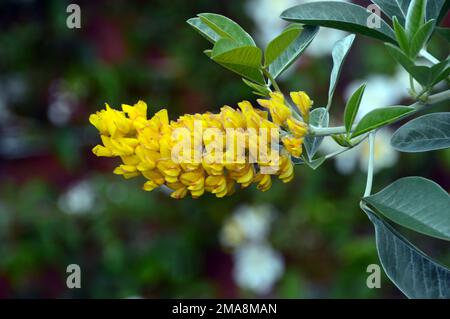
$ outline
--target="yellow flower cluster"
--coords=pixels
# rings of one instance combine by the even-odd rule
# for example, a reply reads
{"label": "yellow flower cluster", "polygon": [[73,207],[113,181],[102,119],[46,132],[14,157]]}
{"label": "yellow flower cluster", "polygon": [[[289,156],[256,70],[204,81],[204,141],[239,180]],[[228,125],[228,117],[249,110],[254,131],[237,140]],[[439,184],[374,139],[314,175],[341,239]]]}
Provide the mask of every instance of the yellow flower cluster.
{"label": "yellow flower cluster", "polygon": [[[169,121],[167,110],[162,109],[147,120],[147,105],[141,101],[132,106],[122,104],[122,111],[115,110],[106,105],[105,109],[91,115],[89,120],[99,131],[103,145],[98,145],[93,148],[93,153],[98,156],[121,158],[122,162],[113,172],[128,178],[143,175],[147,180],[143,186],[143,190],[150,191],[164,184],[172,190],[171,198],[184,198],[189,192],[194,199],[209,191],[219,197],[233,194],[237,183],[242,187],[247,187],[253,183],[257,184],[257,188],[262,191],[268,190],[272,184],[272,176],[276,176],[285,183],[291,181],[294,175],[293,164],[290,156],[301,157],[303,139],[307,132],[307,121],[312,102],[304,92],[292,92],[291,97],[299,112],[289,107],[281,93],[272,92],[269,99],[258,100],[258,104],[269,110],[270,118],[268,112],[253,107],[250,102],[244,101],[238,104],[239,110],[225,105],[218,114],[209,113],[180,116],[176,121]],[[200,130],[211,129],[224,133],[233,128],[243,135],[246,156],[252,147],[270,149],[274,147],[269,136],[258,136],[256,141],[249,138],[248,129],[260,130],[264,129],[271,130],[275,129],[280,133],[282,145],[276,165],[273,158],[256,158],[255,162],[251,162],[248,158],[243,161],[237,160],[238,152],[231,152],[225,139],[218,141],[217,135],[197,134],[199,129],[196,123],[200,123]],[[190,153],[179,152],[178,157],[184,157],[184,161],[175,161],[173,151],[180,141],[175,133],[179,128],[188,132],[193,146]],[[233,137],[231,150],[236,150],[237,135]],[[218,156],[217,144],[224,154]],[[196,144],[200,154],[200,158],[196,158]]]}

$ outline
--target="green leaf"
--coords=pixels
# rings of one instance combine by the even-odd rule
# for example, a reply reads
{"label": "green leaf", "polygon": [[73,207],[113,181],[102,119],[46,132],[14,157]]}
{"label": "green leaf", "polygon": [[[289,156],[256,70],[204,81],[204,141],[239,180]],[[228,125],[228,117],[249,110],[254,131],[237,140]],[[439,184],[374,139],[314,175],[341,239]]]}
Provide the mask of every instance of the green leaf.
{"label": "green leaf", "polygon": [[399,22],[403,25],[404,25],[405,20],[410,2],[412,0],[370,0],[374,3],[379,6],[382,11],[390,18],[392,19],[394,16],[398,18]]}
{"label": "green leaf", "polygon": [[[310,112],[309,124],[321,128],[328,127],[329,123],[329,114],[326,108],[316,108]],[[309,135],[305,137],[304,144],[307,154],[309,159],[312,160],[324,138],[325,137],[314,137]]]}
{"label": "green leaf", "polygon": [[366,86],[366,84],[363,84],[355,91],[349,100],[345,108],[344,114],[344,118],[345,126],[347,134],[349,134],[353,125],[355,119],[359,109],[362,99]]}
{"label": "green leaf", "polygon": [[450,240],[450,198],[449,194],[433,181],[420,177],[406,177],[396,181],[375,195],[363,198],[363,201],[369,204],[379,212],[389,219],[400,225],[426,235],[445,240]]}
{"label": "green leaf", "polygon": [[436,113],[428,114],[408,122],[397,130],[392,137],[391,141],[391,145],[396,149],[403,152],[423,152],[442,149],[450,148],[450,113],[443,113]]}
{"label": "green leaf", "polygon": [[[378,5],[381,9],[388,17],[392,18],[396,16],[401,24],[404,25],[408,10],[411,0],[370,0],[374,3]],[[445,11],[446,13],[450,2],[445,0],[428,0],[427,3],[426,16],[426,20],[435,19],[439,25],[439,23],[445,15]]]}
{"label": "green leaf", "polygon": [[266,87],[268,86],[258,84],[244,78],[242,79],[245,84],[256,91],[259,95],[266,96],[264,97],[269,96],[270,90]]}
{"label": "green leaf", "polygon": [[328,1],[322,1],[318,2],[314,2],[301,4],[285,11],[281,14],[281,18],[290,21],[298,22],[310,25],[315,25],[333,28],[360,34],[388,42],[395,43],[395,36],[393,31],[387,23],[381,20],[381,28],[371,28],[367,26],[367,22],[372,13],[367,11],[366,8],[353,4],[344,2]]}
{"label": "green leaf", "polygon": [[450,60],[448,57],[446,60],[440,62],[440,63],[436,64],[431,67],[414,65],[410,66],[408,72],[420,83],[427,88],[432,88],[436,84],[446,79],[450,74]]}
{"label": "green leaf", "polygon": [[433,32],[434,22],[436,21],[432,20],[431,20],[426,23],[420,27],[416,34],[413,37],[411,41],[411,47],[410,45],[409,55],[412,59],[416,58],[420,51],[425,45],[427,43]]}
{"label": "green leaf", "polygon": [[406,71],[410,72],[411,67],[414,66],[414,62],[403,52],[397,47],[391,44],[387,43],[385,45],[388,51],[395,60],[404,67]]}
{"label": "green leaf", "polygon": [[394,229],[394,228],[380,218],[371,210],[367,207],[362,207],[375,227],[376,239],[376,245],[381,263],[388,277],[408,298],[421,298],[425,299],[450,298],[450,270],[434,261],[422,252]]}
{"label": "green leaf", "polygon": [[393,44],[385,43],[386,47],[388,51],[395,60],[404,67],[407,72],[415,79],[421,84],[427,88],[431,82],[431,68],[427,66],[419,66],[415,65],[413,61],[404,53],[397,47],[392,45]]}
{"label": "green leaf", "polygon": [[304,161],[305,164],[309,167],[314,170],[316,170],[326,161],[326,157],[324,156],[318,158],[317,159],[309,160],[305,158]]}
{"label": "green leaf", "polygon": [[379,108],[374,110],[365,115],[357,125],[351,137],[353,138],[380,127],[390,124],[415,111],[414,107],[398,106],[394,106],[390,107]]}
{"label": "green leaf", "polygon": [[291,27],[284,31],[278,36],[269,43],[265,51],[265,66],[269,65],[284,52],[287,48],[300,34],[302,30],[301,26],[295,23],[295,27]]}
{"label": "green leaf", "polygon": [[226,39],[222,39],[215,43],[211,56],[211,59],[228,69],[242,76],[259,84],[265,85],[264,80],[262,75],[261,68],[262,53],[259,48],[251,46],[246,46],[236,47],[237,43],[232,40]]}
{"label": "green leaf", "polygon": [[400,24],[396,16],[394,16],[393,21],[394,30],[395,32],[397,41],[400,47],[403,51],[405,53],[409,55],[409,40],[404,29]]}
{"label": "green leaf", "polygon": [[409,39],[412,39],[419,29],[425,22],[426,4],[427,0],[412,0],[408,8],[405,25],[405,29]]}
{"label": "green leaf", "polygon": [[352,146],[351,142],[347,137],[346,135],[342,134],[334,134],[336,135],[331,135],[332,139],[339,145],[343,147],[350,147]]}
{"label": "green leaf", "polygon": [[213,30],[200,20],[200,18],[196,17],[197,18],[192,18],[186,21],[192,27],[201,35],[211,42],[214,43],[220,39],[221,37]]}
{"label": "green leaf", "polygon": [[299,36],[288,46],[284,52],[280,55],[269,65],[268,70],[272,77],[275,79],[295,61],[304,51],[308,47],[319,31],[319,27],[313,26],[304,26],[303,30]]}
{"label": "green leaf", "polygon": [[243,46],[255,46],[255,43],[251,36],[240,26],[237,23],[226,17],[221,15],[210,13],[203,13],[198,15],[201,22],[215,32],[219,38],[226,38],[231,39],[235,41]]}
{"label": "green leaf", "polygon": [[336,42],[333,48],[332,52],[333,64],[333,68],[330,77],[330,83],[328,97],[328,105],[331,105],[334,93],[336,88],[337,82],[345,60],[355,39],[355,35],[352,34]]}
{"label": "green leaf", "polygon": [[431,67],[431,76],[430,87],[444,80],[449,77],[450,73],[450,58],[447,58],[447,59]]}

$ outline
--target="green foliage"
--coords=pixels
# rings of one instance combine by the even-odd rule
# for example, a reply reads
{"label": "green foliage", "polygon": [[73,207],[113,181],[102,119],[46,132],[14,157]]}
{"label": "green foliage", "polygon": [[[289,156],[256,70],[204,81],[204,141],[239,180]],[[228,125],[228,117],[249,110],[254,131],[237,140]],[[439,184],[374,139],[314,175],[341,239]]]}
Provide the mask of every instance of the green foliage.
{"label": "green foliage", "polygon": [[394,30],[396,37],[397,42],[402,51],[405,52],[409,53],[410,49],[409,50],[410,45],[408,37],[405,30],[401,24],[399,22],[396,16],[394,16],[393,21]]}
{"label": "green foliage", "polygon": [[[198,18],[195,18],[188,20],[188,23],[196,26],[196,28],[199,32],[209,34],[214,33],[214,36],[210,36],[215,42],[223,38],[229,39],[234,41],[243,46],[255,46],[255,43],[251,36],[236,23],[230,19],[224,16],[216,14],[210,13],[201,13],[203,14],[198,14]],[[201,23],[198,22],[199,19]],[[191,21],[194,20],[194,23]]]}
{"label": "green foliage", "polygon": [[417,65],[403,52],[397,47],[390,44],[386,44],[387,49],[394,59],[404,67],[410,74],[410,75],[426,88],[432,88],[436,84],[445,79],[450,75],[449,59],[447,59],[430,67],[429,66]]}
{"label": "green foliage", "polygon": [[321,156],[321,157],[311,160],[305,157],[303,157],[303,161],[307,166],[313,170],[316,170],[325,163],[326,159],[326,157],[325,156]]}
{"label": "green foliage", "polygon": [[[298,59],[305,50],[310,44],[313,40],[319,31],[319,27],[311,26],[304,26],[303,30],[277,58],[268,66],[268,70],[272,77],[275,79],[293,63],[297,59]],[[289,32],[290,28],[288,27],[284,32]]]}
{"label": "green foliage", "polygon": [[[449,3],[444,0],[429,1],[421,0],[373,0],[392,21],[393,29],[382,19],[380,28],[370,28],[367,23],[373,16],[367,9],[351,3],[326,1],[301,4],[283,12],[280,18],[305,25],[292,24],[268,44],[264,54],[264,64],[261,66],[262,54],[245,31],[233,22],[217,15],[208,16],[204,14],[187,22],[214,44],[214,49],[205,53],[215,61],[244,77],[244,82],[253,89],[255,94],[265,96],[269,93],[268,83],[279,89],[274,80],[298,58],[314,38],[320,26],[333,28],[363,35],[383,41],[390,55],[423,87],[417,94],[412,80],[411,89],[413,97],[421,102],[408,106],[381,107],[370,112],[354,125],[365,89],[365,84],[358,88],[349,99],[344,110],[344,127],[327,129],[330,121],[328,113],[343,65],[355,38],[353,34],[337,42],[332,50],[333,67],[330,77],[327,107],[311,110],[309,123],[316,131],[328,132],[339,145],[349,149],[353,147],[351,139],[369,133],[414,114],[418,108],[427,104],[430,92],[436,84],[448,78],[450,74],[449,59],[438,61],[423,50],[428,44],[438,24],[449,8]],[[450,226],[449,221],[450,202],[449,195],[432,181],[417,177],[398,180],[377,194],[366,196],[361,205],[375,226],[379,256],[387,275],[408,297],[437,298],[450,297],[450,271],[433,261],[411,244],[371,209],[368,204],[380,214],[405,227],[436,238],[450,240]],[[450,144],[450,122],[449,113],[437,113],[421,117],[406,124],[395,133],[391,142],[394,148],[407,152],[419,152],[448,148]],[[314,159],[316,153],[324,138],[321,134],[305,136],[304,146],[306,153],[302,157],[302,162],[315,170],[325,162],[328,157],[324,156]],[[426,57],[432,65],[417,64],[416,60],[419,55]],[[371,159],[368,171],[372,175],[374,148],[371,143]],[[365,193],[370,195],[372,178],[369,174]],[[445,36],[448,40],[448,29],[438,29]],[[367,135],[358,139],[355,143],[363,141]],[[269,78],[266,82],[263,75]]]}
{"label": "green foliage", "polygon": [[331,136],[334,141],[339,145],[343,147],[351,147],[352,145],[350,140],[349,139],[347,134],[335,134]]}
{"label": "green foliage", "polygon": [[[187,20],[187,23],[208,40],[214,44],[213,50],[205,50],[204,53],[215,62],[253,82],[260,86],[265,86],[266,81],[263,75],[263,70],[267,70],[272,79],[276,78],[296,60],[309,45],[317,33],[319,28],[308,26],[304,28],[298,24],[293,24],[289,26],[277,37],[270,42],[265,50],[264,59],[264,65],[262,62],[262,51],[256,46],[254,41],[250,35],[235,22],[221,15],[208,13],[202,13],[197,17]],[[257,90],[254,85],[250,85],[254,90],[257,95],[267,95],[264,89],[260,87]]]}
{"label": "green foliage", "polygon": [[367,84],[363,84],[355,91],[347,103],[344,113],[344,121],[347,134],[349,134],[353,125],[355,119],[359,109],[365,89]]}
{"label": "green foliage", "polygon": [[376,236],[376,244],[380,260],[386,273],[392,282],[409,298],[439,298],[446,299],[450,298],[450,271],[427,256],[400,234],[391,226],[380,218],[372,211],[368,207],[362,206],[364,210],[374,225]]}
{"label": "green foliage", "polygon": [[297,24],[293,24],[285,30],[268,44],[265,51],[265,67],[267,67],[279,57],[292,43],[301,33],[302,29],[301,25]]}
{"label": "green foliage", "polygon": [[260,49],[256,47],[255,43],[251,36],[236,23],[230,19],[221,15],[209,13],[201,13],[198,17],[190,19],[186,22],[207,39],[214,44],[213,49],[204,51],[207,56],[217,63],[230,70],[254,82],[264,85],[265,81],[261,71],[262,53]]}
{"label": "green foliage", "polygon": [[446,240],[450,240],[450,196],[438,185],[432,181],[419,177],[406,177],[398,180],[378,193],[364,198],[363,201],[371,205],[378,212],[396,223],[413,230],[430,236]]}
{"label": "green foliage", "polygon": [[220,39],[221,37],[220,35],[203,22],[201,20],[199,17],[195,17],[197,18],[192,18],[188,20],[187,21],[188,24],[195,29],[195,30],[209,41],[213,43],[214,43]]}
{"label": "green foliage", "polygon": [[250,81],[244,78],[242,79],[245,84],[254,90],[255,90],[253,93],[260,96],[265,96],[263,97],[269,96],[270,90],[266,85],[261,85]]}
{"label": "green foliage", "polygon": [[428,41],[433,31],[434,20],[431,20],[421,26],[412,38],[409,52],[409,56],[414,59],[424,47]]}
{"label": "green foliage", "polygon": [[[450,240],[450,195],[435,183],[421,177],[410,177],[398,180],[378,193],[364,198],[361,206],[375,226],[379,257],[388,276],[405,295],[411,298],[450,298],[450,271],[432,260],[410,243],[387,223],[380,218],[366,205],[369,205],[379,213],[398,224],[415,231],[439,239]],[[373,0],[392,19],[398,47],[386,42],[386,48],[394,59],[405,68],[408,73],[422,85],[422,91],[416,98],[428,93],[436,84],[448,78],[450,71],[448,58],[439,62],[433,57],[426,57],[432,62],[432,66],[417,65],[415,60],[429,41],[435,29],[436,22],[444,16],[448,9],[448,1],[402,0],[393,1]],[[450,147],[450,122],[449,113],[437,113],[426,115],[409,122],[396,131],[391,140],[392,147],[405,152],[421,152],[446,148]],[[414,112],[416,108],[395,107],[375,110],[365,116],[358,124],[352,136],[357,136],[398,120]],[[371,177],[369,175],[365,194],[370,193],[371,185]],[[410,91],[416,95],[413,83]]]}
{"label": "green foliage", "polygon": [[392,123],[411,113],[415,112],[415,109],[413,107],[399,106],[394,106],[390,107],[379,108],[374,110],[365,115],[357,125],[351,136],[353,138],[363,134],[374,130],[378,128]]}
{"label": "green foliage", "polygon": [[343,65],[348,54],[350,50],[355,38],[354,33],[338,41],[334,46],[332,51],[333,63],[333,68],[330,77],[330,81],[328,97],[328,106],[330,106],[332,102],[333,97],[336,87]]}
{"label": "green foliage", "polygon": [[[396,17],[401,24],[404,25],[407,16],[408,10],[412,1],[410,0],[370,0],[374,3],[377,4],[386,15],[392,19],[392,18]],[[438,24],[444,16],[448,9],[449,2],[445,0],[428,0],[426,5],[426,20],[435,19]]]}
{"label": "green foliage", "polygon": [[235,41],[228,39],[221,39],[215,44],[211,54],[211,59],[228,69],[259,84],[265,84],[261,69],[262,52],[259,48],[252,46],[239,46]]}
{"label": "green foliage", "polygon": [[407,35],[409,39],[412,39],[416,34],[420,28],[424,24],[425,16],[426,4],[427,0],[412,0],[408,8],[405,24],[405,30]]}
{"label": "green foliage", "polygon": [[[369,112],[354,126],[366,85],[359,87],[349,99],[344,111],[344,128],[328,128],[330,120],[328,113],[343,65],[355,38],[353,34],[337,42],[332,50],[333,68],[330,77],[327,107],[314,109],[310,115],[309,124],[324,135],[330,135],[340,145],[349,149],[353,147],[351,139],[361,136],[355,143],[361,142],[371,133],[371,159],[369,163],[369,174],[365,193],[370,194],[363,199],[361,206],[375,226],[379,256],[387,275],[407,297],[444,298],[450,296],[450,277],[449,270],[433,261],[415,247],[376,214],[378,213],[402,226],[433,237],[450,240],[450,227],[449,220],[450,202],[449,195],[434,182],[418,177],[400,179],[375,195],[371,195],[374,151],[373,143],[374,132],[378,129],[391,124],[415,113],[419,108],[429,103],[428,97],[436,84],[448,78],[450,74],[449,59],[438,61],[423,50],[428,44],[434,31],[449,7],[448,1],[404,0],[389,1],[385,0],[373,0],[393,22],[393,29],[382,19],[380,28],[369,28],[368,21],[374,16],[367,9],[351,3],[326,1],[301,4],[283,12],[280,18],[305,25],[292,24],[268,44],[263,54],[251,38],[239,25],[225,17],[214,14],[202,14],[198,17],[188,20],[189,24],[214,44],[213,48],[204,52],[214,61],[244,77],[244,83],[253,89],[256,95],[267,96],[271,85],[278,89],[275,79],[299,57],[315,37],[320,26],[333,28],[363,35],[385,42],[390,55],[423,87],[417,94],[413,83],[411,89],[413,97],[420,102],[409,106],[382,107]],[[395,133],[391,142],[396,149],[407,152],[419,152],[450,147],[450,121],[448,113],[437,113],[421,117],[406,124]],[[302,162],[315,170],[334,154],[313,159],[325,136],[319,134],[306,136],[304,142],[305,153],[302,157]],[[416,60],[419,55],[426,57],[432,65],[418,64]],[[448,38],[448,30],[440,29],[443,34]]]}
{"label": "green foliage", "polygon": [[392,18],[396,17],[400,23],[404,24],[409,5],[411,0],[371,0],[374,4],[378,5],[381,9],[388,17]]}
{"label": "green foliage", "polygon": [[434,113],[422,116],[407,123],[397,130],[392,137],[391,142],[392,147],[400,151],[413,153],[418,152],[423,152],[436,150],[450,148],[450,113],[446,112],[444,113]]}
{"label": "green foliage", "polygon": [[[329,123],[329,114],[326,108],[317,108],[312,110],[310,114],[309,123],[311,125],[320,128],[328,127]],[[324,137],[306,136],[304,142],[304,146],[308,156],[309,160],[311,161],[316,153],[320,145],[323,141]]]}
{"label": "green foliage", "polygon": [[393,31],[387,23],[381,20],[381,28],[371,28],[367,26],[367,22],[371,15],[365,8],[354,4],[344,2],[330,1],[306,3],[296,6],[285,11],[281,14],[281,18],[289,21],[298,22],[310,25],[315,25],[333,28],[364,35],[387,42],[395,43],[395,36]]}

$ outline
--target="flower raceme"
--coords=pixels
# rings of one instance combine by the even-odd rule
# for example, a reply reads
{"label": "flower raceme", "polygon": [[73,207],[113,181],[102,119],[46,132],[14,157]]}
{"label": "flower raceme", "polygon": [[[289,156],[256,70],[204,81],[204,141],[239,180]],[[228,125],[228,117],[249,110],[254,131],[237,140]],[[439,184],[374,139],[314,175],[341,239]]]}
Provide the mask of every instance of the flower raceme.
{"label": "flower raceme", "polygon": [[96,156],[111,157],[121,157],[122,163],[113,172],[128,178],[143,175],[147,180],[143,186],[143,190],[150,191],[164,184],[172,190],[171,198],[183,198],[189,193],[194,199],[209,191],[219,197],[233,194],[238,183],[243,188],[255,183],[260,191],[266,191],[271,187],[273,175],[286,183],[292,180],[294,175],[293,163],[290,157],[301,157],[303,140],[307,132],[307,121],[312,102],[305,92],[291,92],[291,98],[297,108],[290,107],[281,92],[272,92],[269,99],[261,99],[257,102],[268,111],[255,108],[247,101],[240,102],[237,109],[226,106],[222,107],[219,114],[207,113],[180,116],[176,121],[169,121],[167,109],[162,109],[147,120],[147,104],[141,101],[132,106],[123,104],[122,111],[112,109],[106,104],[106,108],[89,116],[90,123],[96,127],[103,143],[94,147],[93,152]]}

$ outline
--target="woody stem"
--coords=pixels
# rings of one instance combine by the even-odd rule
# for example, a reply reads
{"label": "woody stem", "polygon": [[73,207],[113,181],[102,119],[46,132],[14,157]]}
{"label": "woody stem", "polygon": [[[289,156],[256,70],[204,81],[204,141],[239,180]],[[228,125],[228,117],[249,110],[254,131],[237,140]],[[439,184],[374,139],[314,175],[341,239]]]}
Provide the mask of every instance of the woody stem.
{"label": "woody stem", "polygon": [[[416,111],[422,110],[426,106],[437,104],[446,101],[450,100],[450,89],[442,92],[429,96],[426,101],[422,102],[422,101],[417,102],[409,106],[416,108]],[[310,134],[316,136],[327,136],[337,134],[342,134],[346,133],[346,129],[344,126],[330,127],[326,127],[322,128],[320,127],[310,126],[309,129]],[[354,131],[357,125],[358,124],[354,124],[350,131]]]}

